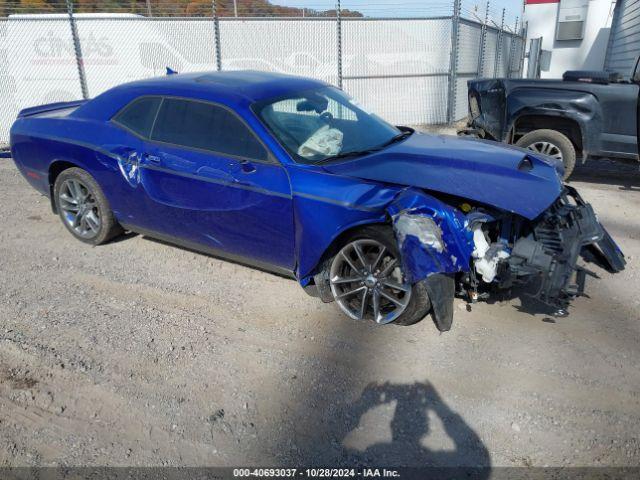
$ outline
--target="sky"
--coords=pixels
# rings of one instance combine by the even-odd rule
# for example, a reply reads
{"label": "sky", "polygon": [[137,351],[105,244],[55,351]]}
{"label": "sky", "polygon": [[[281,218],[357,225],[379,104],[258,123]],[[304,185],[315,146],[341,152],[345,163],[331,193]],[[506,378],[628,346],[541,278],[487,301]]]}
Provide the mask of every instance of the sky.
{"label": "sky", "polygon": [[[450,15],[453,8],[453,0],[342,0],[342,9],[352,9],[360,11],[366,16],[377,17],[384,17],[431,16]],[[514,24],[516,16],[521,17],[523,0],[490,0],[490,17],[493,21],[500,23],[502,9],[506,8],[506,23],[510,26]],[[270,0],[274,4],[319,10],[326,10],[335,8],[336,0]],[[462,0],[462,12],[465,17],[473,17],[473,13],[483,19],[486,6],[486,0]]]}

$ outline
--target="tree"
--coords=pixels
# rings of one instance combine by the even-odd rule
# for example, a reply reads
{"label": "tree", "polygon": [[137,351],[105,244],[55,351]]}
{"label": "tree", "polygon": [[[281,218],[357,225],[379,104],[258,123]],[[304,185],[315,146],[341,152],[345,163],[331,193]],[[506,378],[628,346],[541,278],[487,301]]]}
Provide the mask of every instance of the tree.
{"label": "tree", "polygon": [[[143,15],[147,15],[150,9],[152,16],[198,16],[207,17],[212,15],[212,0],[177,0],[170,2],[163,0],[74,0],[74,11],[78,13],[131,13]],[[325,11],[275,5],[266,0],[236,0],[237,4],[238,15],[244,17],[263,17],[267,16],[280,17],[286,16],[293,17],[309,16],[314,17],[335,17],[337,12],[333,9]],[[13,13],[66,13],[66,2],[62,0],[7,0],[1,3],[5,6],[0,8],[0,15],[7,16]],[[217,0],[217,14],[222,17],[234,16],[235,12],[233,0]],[[341,11],[343,16],[363,16],[360,12],[345,9]]]}

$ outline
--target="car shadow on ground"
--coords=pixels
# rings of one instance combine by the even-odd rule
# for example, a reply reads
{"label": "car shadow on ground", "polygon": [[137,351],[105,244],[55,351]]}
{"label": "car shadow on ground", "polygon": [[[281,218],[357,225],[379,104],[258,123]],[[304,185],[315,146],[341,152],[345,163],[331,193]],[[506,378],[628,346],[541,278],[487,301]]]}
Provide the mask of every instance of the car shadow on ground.
{"label": "car shadow on ground", "polygon": [[620,191],[640,191],[640,170],[638,160],[633,160],[598,158],[588,160],[584,164],[579,161],[577,164],[569,182],[580,182],[597,184],[618,185]]}
{"label": "car shadow on ground", "polygon": [[[453,411],[442,399],[433,385],[428,382],[416,382],[412,384],[397,384],[386,382],[369,384],[355,402],[347,406],[342,415],[343,422],[342,437],[342,463],[354,466],[391,466],[450,467],[472,467],[476,469],[474,478],[488,478],[491,464],[488,451],[478,435],[459,414]],[[393,415],[390,423],[391,437],[371,444],[361,450],[344,444],[349,436],[361,428],[364,415],[381,406],[393,407]],[[434,429],[432,423],[436,417],[454,448],[428,448],[423,441],[432,434]]]}
{"label": "car shadow on ground", "polygon": [[[146,235],[140,235],[144,240],[174,248],[206,257],[245,267],[270,274],[288,280],[294,280],[296,279],[278,271],[269,270],[268,268],[253,264],[248,261],[243,261],[240,259],[236,259],[205,252],[200,250],[181,245],[150,236]],[[132,232],[127,232],[128,235],[130,233],[134,236],[139,234]]]}
{"label": "car shadow on ground", "polygon": [[138,234],[134,232],[130,231],[125,231],[124,233],[115,237],[110,240],[109,239],[109,244],[113,244],[128,240],[137,236],[138,236]]}

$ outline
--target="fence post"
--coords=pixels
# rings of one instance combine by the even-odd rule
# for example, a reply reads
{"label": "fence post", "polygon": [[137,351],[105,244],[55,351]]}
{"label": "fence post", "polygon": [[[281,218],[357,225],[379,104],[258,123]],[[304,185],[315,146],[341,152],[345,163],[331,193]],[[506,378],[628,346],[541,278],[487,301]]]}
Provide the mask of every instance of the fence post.
{"label": "fence post", "polygon": [[212,0],[212,10],[214,22],[215,49],[216,61],[216,66],[218,71],[221,71],[222,67],[221,62],[221,45],[220,38],[219,17],[218,19],[216,0]]}
{"label": "fence post", "polygon": [[454,10],[452,18],[451,41],[449,76],[448,94],[447,113],[447,123],[453,123],[455,115],[456,78],[457,73],[458,53],[458,37],[460,14],[460,8],[461,0],[454,0]]}
{"label": "fence post", "polygon": [[486,6],[485,16],[484,21],[481,28],[481,32],[479,50],[478,57],[477,76],[480,77],[482,76],[484,68],[484,64],[485,48],[488,18],[490,5],[490,1],[488,0]]}
{"label": "fence post", "polygon": [[337,0],[336,10],[337,28],[337,64],[338,86],[341,90],[343,86],[342,58],[342,31],[341,8],[341,1]]}
{"label": "fence post", "polygon": [[502,48],[503,34],[504,26],[505,10],[503,7],[502,13],[502,17],[500,29],[498,35],[498,39],[497,50],[495,58],[494,67],[494,73],[493,78],[497,77],[499,61],[502,53]]}
{"label": "fence post", "polygon": [[83,99],[87,99],[89,98],[84,65],[80,40],[77,32],[77,28],[73,12],[73,0],[66,0],[66,3],[70,26],[76,60],[81,91]]}
{"label": "fence post", "polygon": [[511,79],[512,68],[515,51],[515,40],[517,37],[518,22],[519,18],[517,16],[515,22],[514,33],[510,37],[510,42],[509,59],[507,67],[506,77]]}

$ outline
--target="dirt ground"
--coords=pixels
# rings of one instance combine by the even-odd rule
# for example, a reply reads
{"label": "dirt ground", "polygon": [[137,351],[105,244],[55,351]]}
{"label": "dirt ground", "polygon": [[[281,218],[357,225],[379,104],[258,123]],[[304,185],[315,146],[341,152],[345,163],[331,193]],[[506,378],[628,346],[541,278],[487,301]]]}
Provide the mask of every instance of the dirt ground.
{"label": "dirt ground", "polygon": [[310,297],[293,281],[137,236],[128,236],[105,246],[91,247],[73,240],[49,207],[48,201],[30,188],[9,159],[0,160],[0,466],[51,465],[243,465],[345,464],[357,461],[388,465],[489,465],[493,466],[640,465],[640,180],[636,164],[620,175],[580,168],[573,184],[594,205],[601,219],[627,255],[628,269],[614,276],[598,269],[601,279],[588,282],[589,298],[577,299],[569,317],[555,320],[537,312],[526,299],[470,306],[456,299],[454,329],[439,335],[429,318],[413,327],[381,326],[350,321],[334,306]]}

